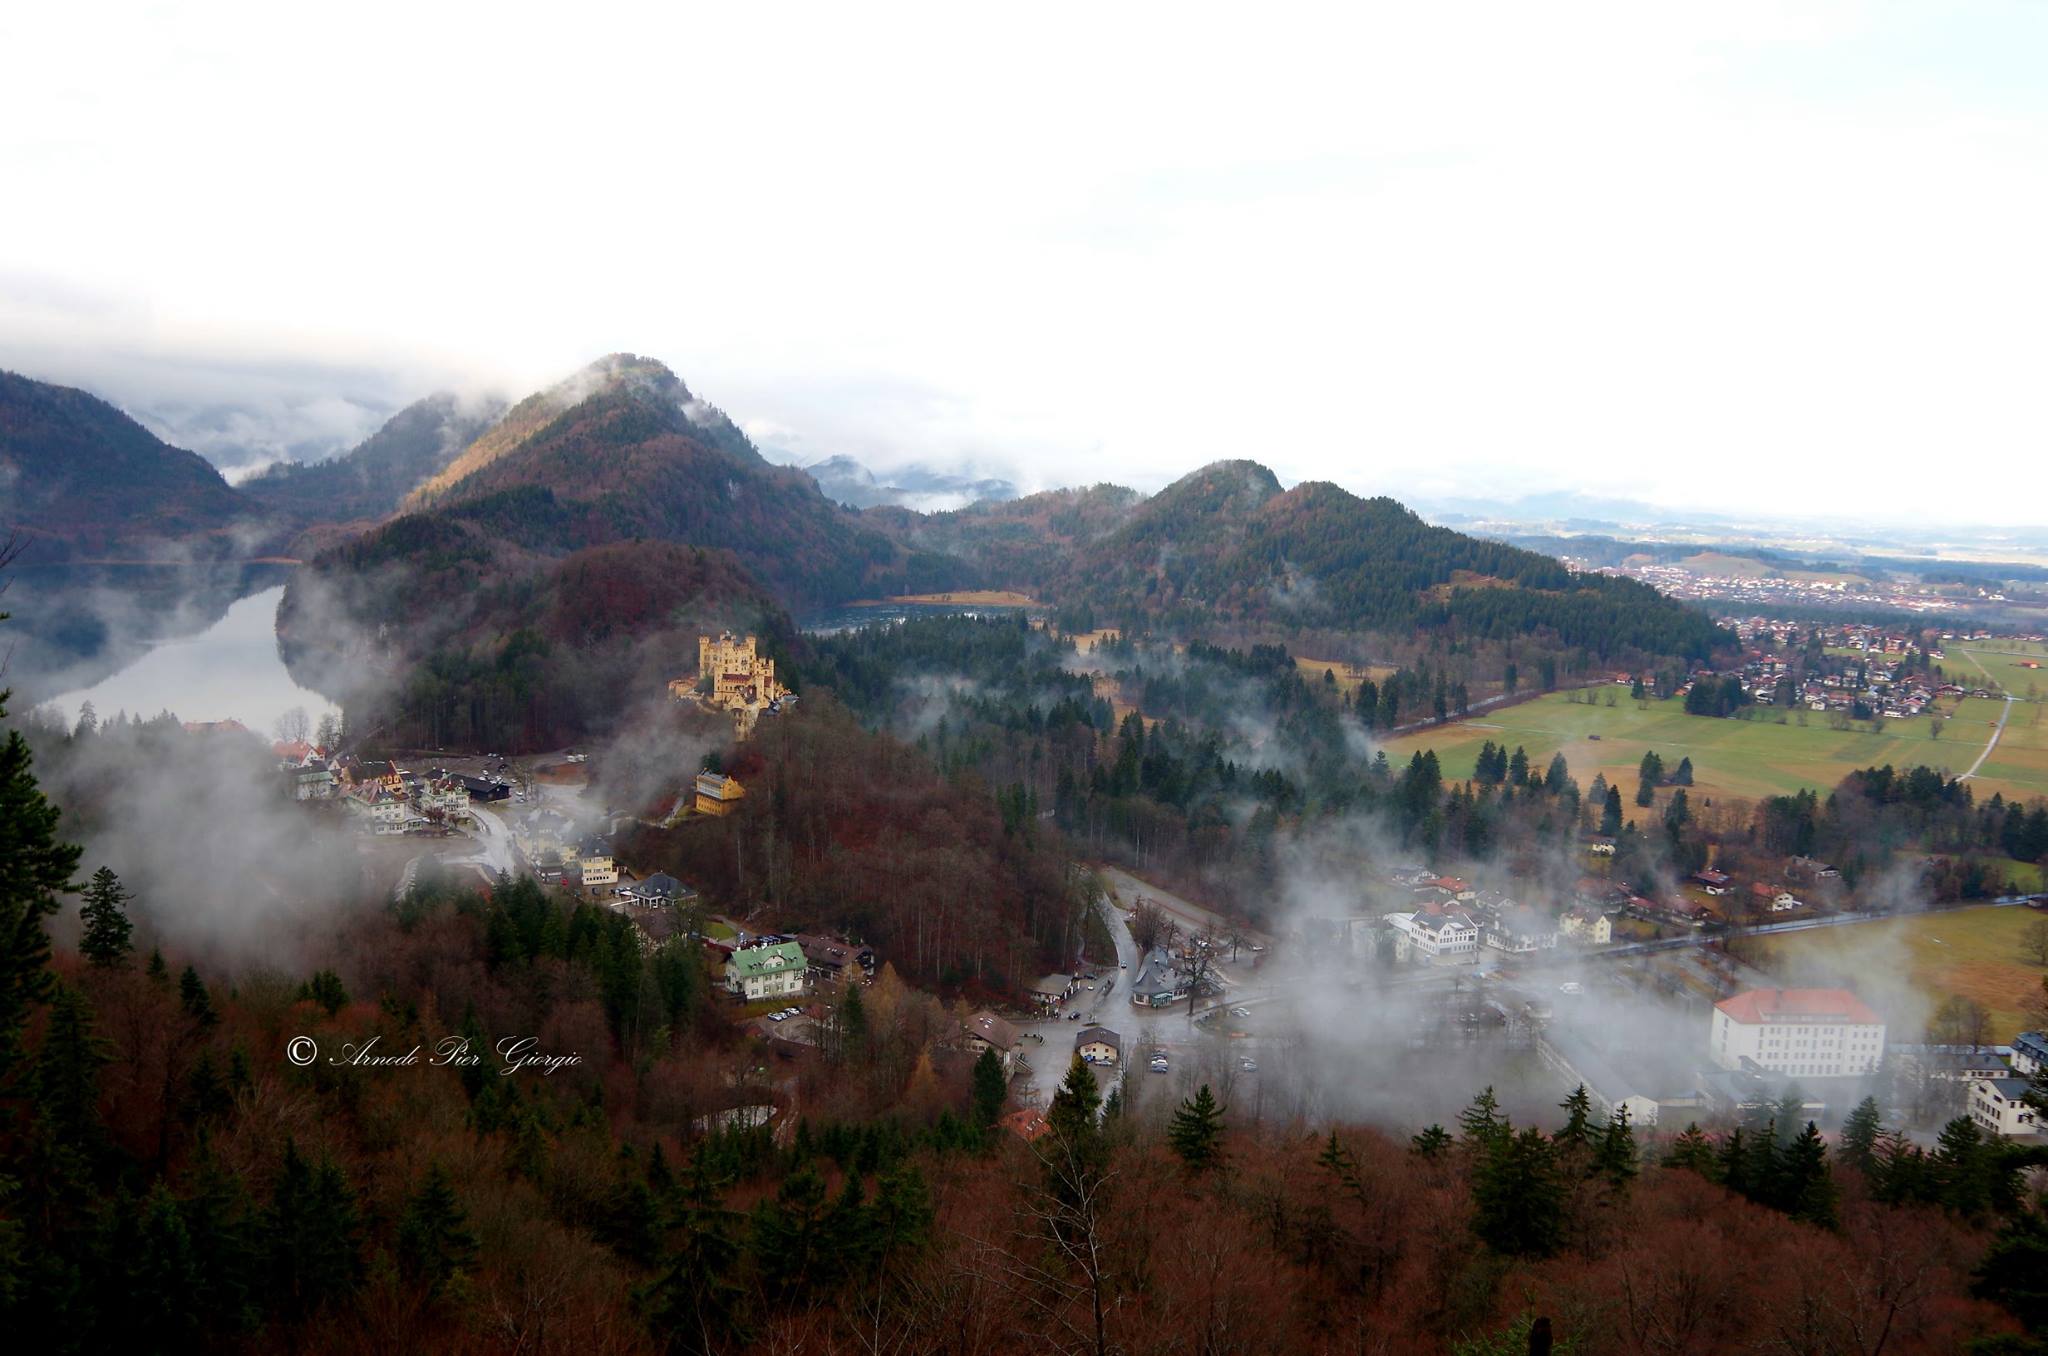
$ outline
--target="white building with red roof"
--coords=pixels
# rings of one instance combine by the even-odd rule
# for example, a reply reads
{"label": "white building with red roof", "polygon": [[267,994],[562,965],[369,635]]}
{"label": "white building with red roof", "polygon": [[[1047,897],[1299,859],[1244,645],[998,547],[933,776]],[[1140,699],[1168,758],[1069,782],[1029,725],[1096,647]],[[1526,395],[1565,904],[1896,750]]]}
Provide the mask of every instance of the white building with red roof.
{"label": "white building with red roof", "polygon": [[1722,1068],[1741,1069],[1746,1061],[1763,1070],[1799,1078],[1859,1076],[1875,1072],[1885,1051],[1885,1019],[1851,992],[1840,989],[1756,989],[1733,996],[1716,1004],[1710,1035],[1710,1055]]}

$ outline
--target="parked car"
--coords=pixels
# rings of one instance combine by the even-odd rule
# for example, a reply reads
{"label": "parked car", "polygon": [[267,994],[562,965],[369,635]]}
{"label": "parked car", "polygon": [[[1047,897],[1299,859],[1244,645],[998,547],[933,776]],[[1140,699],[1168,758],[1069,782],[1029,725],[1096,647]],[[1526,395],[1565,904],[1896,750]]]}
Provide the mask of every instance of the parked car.
{"label": "parked car", "polygon": [[1246,1006],[1239,1005],[1231,1008],[1230,1012],[1232,1016],[1240,1018],[1247,1018],[1251,1016],[1250,1010]]}
{"label": "parked car", "polygon": [[1568,981],[1560,984],[1559,989],[1561,993],[1577,995],[1584,992],[1583,983],[1575,981]]}
{"label": "parked car", "polygon": [[1169,1071],[1168,1061],[1163,1058],[1156,1058],[1150,1062],[1149,1068],[1151,1072],[1158,1073],[1165,1073]]}
{"label": "parked car", "polygon": [[1239,1059],[1239,1067],[1242,1072],[1255,1072],[1258,1066],[1256,1061],[1253,1057],[1246,1056]]}

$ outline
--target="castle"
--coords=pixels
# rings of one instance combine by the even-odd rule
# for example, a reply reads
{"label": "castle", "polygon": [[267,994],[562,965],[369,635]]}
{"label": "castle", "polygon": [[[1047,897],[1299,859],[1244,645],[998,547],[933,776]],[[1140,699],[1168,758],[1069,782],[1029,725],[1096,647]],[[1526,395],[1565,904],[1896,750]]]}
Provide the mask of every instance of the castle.
{"label": "castle", "polygon": [[737,638],[727,631],[714,638],[700,635],[697,677],[672,680],[669,685],[670,694],[680,701],[695,698],[714,709],[731,712],[737,737],[748,738],[761,711],[777,709],[791,694],[776,680],[774,661],[758,654],[756,636]]}

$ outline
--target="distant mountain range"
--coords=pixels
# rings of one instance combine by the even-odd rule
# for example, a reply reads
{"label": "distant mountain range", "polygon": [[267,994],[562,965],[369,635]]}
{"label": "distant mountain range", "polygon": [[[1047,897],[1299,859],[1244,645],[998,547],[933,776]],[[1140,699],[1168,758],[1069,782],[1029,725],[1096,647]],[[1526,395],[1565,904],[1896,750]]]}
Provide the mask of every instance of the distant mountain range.
{"label": "distant mountain range", "polygon": [[435,395],[406,408],[345,457],[256,476],[238,491],[195,454],[168,447],[104,401],[14,376],[0,385],[0,465],[8,474],[10,520],[82,553],[125,540],[291,542],[313,559],[293,577],[281,619],[292,655],[337,666],[344,697],[377,693],[418,738],[437,733],[463,703],[476,740],[508,743],[581,729],[590,691],[623,701],[622,675],[665,646],[680,665],[688,627],[730,624],[787,635],[790,614],[868,596],[978,587],[1024,589],[1077,617],[1194,635],[1217,625],[1273,635],[1336,631],[1443,635],[1466,641],[1570,647],[1595,656],[1704,656],[1724,639],[1705,617],[1632,581],[1572,574],[1550,557],[1429,525],[1390,498],[1363,499],[1323,481],[1283,488],[1268,468],[1247,460],[1208,465],[1149,497],[1111,484],[1014,498],[1009,484],[913,469],[882,480],[843,456],[802,469],[771,464],[729,418],[656,360],[617,353],[511,405]]}

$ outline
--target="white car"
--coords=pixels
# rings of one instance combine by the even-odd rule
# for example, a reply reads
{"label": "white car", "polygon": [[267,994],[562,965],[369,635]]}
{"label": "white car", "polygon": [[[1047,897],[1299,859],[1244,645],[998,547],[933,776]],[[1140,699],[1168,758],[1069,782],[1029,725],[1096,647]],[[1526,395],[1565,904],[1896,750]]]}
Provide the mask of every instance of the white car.
{"label": "white car", "polygon": [[1583,984],[1576,981],[1569,981],[1560,984],[1559,989],[1560,993],[1576,995],[1584,992]]}
{"label": "white car", "polygon": [[1251,1012],[1247,1007],[1241,1006],[1236,1006],[1230,1009],[1231,1016],[1241,1018],[1247,1018],[1251,1016]]}
{"label": "white car", "polygon": [[1156,1073],[1164,1073],[1168,1072],[1169,1066],[1167,1060],[1161,1058],[1150,1061],[1150,1071]]}
{"label": "white car", "polygon": [[1246,1056],[1239,1059],[1239,1067],[1242,1072],[1255,1072],[1258,1066],[1256,1061],[1253,1057]]}

